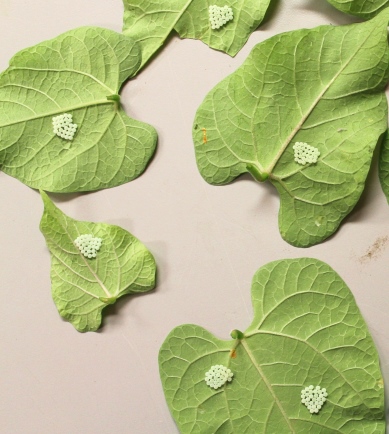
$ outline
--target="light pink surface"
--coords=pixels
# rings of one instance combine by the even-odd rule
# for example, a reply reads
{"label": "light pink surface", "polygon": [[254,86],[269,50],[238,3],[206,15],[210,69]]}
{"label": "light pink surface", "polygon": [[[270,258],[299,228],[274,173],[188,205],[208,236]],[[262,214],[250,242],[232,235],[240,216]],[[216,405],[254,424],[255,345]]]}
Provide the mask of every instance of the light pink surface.
{"label": "light pink surface", "polygon": [[[122,99],[129,114],[155,126],[159,134],[159,145],[155,158],[144,175],[135,181],[117,188],[86,195],[51,195],[62,211],[77,219],[119,224],[142,240],[154,254],[158,264],[158,285],[156,291],[139,297],[125,297],[110,309],[100,333],[80,334],[69,324],[61,320],[51,299],[49,274],[50,258],[38,226],[42,212],[42,204],[38,193],[0,172],[0,261],[1,267],[0,278],[0,434],[174,434],[178,432],[166,406],[159,378],[157,359],[159,347],[170,330],[181,323],[196,323],[227,339],[231,329],[246,329],[251,321],[250,283],[255,270],[269,261],[289,257],[311,256],[329,263],[343,278],[352,290],[378,347],[385,379],[389,380],[389,340],[388,333],[389,291],[389,242],[370,260],[365,255],[376,240],[389,235],[389,207],[380,188],[375,164],[360,203],[335,236],[321,245],[305,250],[291,247],[280,238],[277,225],[279,199],[271,185],[259,185],[247,177],[225,187],[210,186],[203,181],[196,167],[191,136],[192,123],[196,109],[211,88],[240,65],[255,44],[277,33],[294,29],[331,23],[336,25],[353,22],[350,18],[333,9],[325,0],[286,0],[278,2],[267,23],[251,37],[244,49],[234,58],[212,50],[200,42],[173,38],[140,75],[125,87]],[[5,69],[11,56],[19,50],[81,25],[97,25],[120,31],[122,23],[122,5],[120,0],[0,0],[0,70]]]}

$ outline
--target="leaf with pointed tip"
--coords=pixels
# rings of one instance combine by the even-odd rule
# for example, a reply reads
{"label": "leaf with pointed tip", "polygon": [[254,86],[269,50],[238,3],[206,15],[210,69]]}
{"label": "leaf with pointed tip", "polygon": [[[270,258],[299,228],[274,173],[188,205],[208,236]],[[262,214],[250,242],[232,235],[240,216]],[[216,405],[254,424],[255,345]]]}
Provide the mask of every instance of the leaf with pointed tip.
{"label": "leaf with pointed tip", "polygon": [[[53,39],[21,51],[12,58],[9,67],[0,77],[0,169],[31,187],[56,192],[90,191],[119,185],[132,180],[143,172],[154,152],[157,138],[155,129],[151,126],[128,117],[120,106],[118,92],[124,81],[135,74],[141,62],[140,46],[129,38],[113,31],[94,27],[83,27],[65,33]],[[78,127],[73,140],[62,139],[53,132],[52,118],[63,113],[70,113]]]}
{"label": "leaf with pointed tip", "polygon": [[[126,294],[134,294],[148,291],[154,288],[155,284],[156,265],[153,257],[143,244],[127,231],[117,226],[101,223],[93,223],[74,220],[61,212],[43,191],[41,193],[44,204],[44,212],[40,226],[51,254],[51,270],[52,292],[53,299],[61,316],[70,322],[79,332],[96,331],[101,325],[101,313],[104,307],[115,302],[118,298]],[[102,239],[102,245],[95,258],[90,259],[82,255],[74,241],[82,234],[89,234]]]}
{"label": "leaf with pointed tip", "polygon": [[389,6],[389,0],[327,0],[329,3],[339,10],[348,14],[353,15],[367,19],[371,18],[387,7]]}
{"label": "leaf with pointed tip", "polygon": [[[255,46],[247,59],[239,69],[216,86],[206,97],[197,112],[193,128],[193,134],[198,168],[207,182],[218,185],[228,183],[245,172],[250,172],[259,182],[269,178],[280,194],[281,202],[279,224],[281,234],[286,241],[298,247],[307,247],[322,241],[335,232],[343,219],[353,209],[361,194],[370,167],[373,151],[380,136],[387,129],[387,103],[384,91],[388,78],[389,53],[387,39],[388,9],[369,22],[340,27],[323,26],[309,30],[299,30],[275,36]],[[321,154],[316,164],[301,165],[294,161],[294,142],[304,142],[318,149]]]}
{"label": "leaf with pointed tip", "polygon": [[[383,384],[376,348],[350,291],[338,274],[326,264],[315,259],[304,258],[272,262],[260,268],[254,276],[252,285],[253,321],[244,334],[235,330],[231,335],[234,340],[221,340],[197,325],[183,325],[176,328],[168,335],[160,350],[159,357],[160,374],[167,403],[182,434],[224,433],[291,434],[323,433],[330,434],[381,434],[385,433]],[[328,397],[319,414],[311,414],[301,402],[300,394],[303,388],[312,384],[327,388]],[[223,365],[232,370],[233,380],[216,390],[209,388],[203,378],[212,365]]]}
{"label": "leaf with pointed tip", "polygon": [[[242,48],[251,34],[261,23],[269,6],[270,0],[230,0],[227,5],[233,9],[234,19],[219,29],[212,30],[210,25],[208,7],[213,4],[204,0],[143,0],[139,1],[129,0],[124,0],[125,11],[124,16],[123,33],[138,41],[142,47],[142,67],[149,59],[163,44],[173,29],[183,38],[197,39],[201,40],[212,48],[223,51],[233,56]],[[221,2],[218,6],[223,6],[226,4]]]}

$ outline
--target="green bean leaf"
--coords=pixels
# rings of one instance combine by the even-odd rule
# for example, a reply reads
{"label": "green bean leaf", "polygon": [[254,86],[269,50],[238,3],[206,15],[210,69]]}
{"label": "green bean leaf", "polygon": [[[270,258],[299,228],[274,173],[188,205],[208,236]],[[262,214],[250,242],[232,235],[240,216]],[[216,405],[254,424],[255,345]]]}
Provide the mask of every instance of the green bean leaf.
{"label": "green bean leaf", "polygon": [[[46,194],[42,190],[41,194],[44,204],[44,213],[41,221],[40,228],[44,236],[51,255],[51,270],[52,292],[53,299],[61,316],[72,324],[79,332],[95,331],[100,327],[103,308],[113,303],[120,297],[126,294],[133,294],[145,292],[154,288],[155,284],[156,265],[153,257],[143,244],[127,231],[117,226],[107,224],[78,221],[67,216],[56,207]],[[95,257],[91,257],[79,248],[76,240],[83,235],[91,235],[94,239],[101,240],[101,247],[94,251]]]}
{"label": "green bean leaf", "polygon": [[[232,340],[221,340],[197,325],[183,325],[176,328],[168,335],[160,350],[159,357],[160,374],[167,403],[181,433],[186,434],[218,433],[228,434],[245,433],[268,434],[272,433],[293,434],[319,433],[324,434],[385,434],[384,395],[383,382],[376,348],[352,295],[345,283],[328,265],[315,259],[304,258],[272,262],[260,268],[254,276],[252,286],[253,322],[244,333],[234,330],[231,334]],[[328,396],[319,412],[312,414],[301,401],[301,391],[311,385],[327,389]],[[231,370],[233,378],[215,389],[207,385],[204,375],[216,364]]]}

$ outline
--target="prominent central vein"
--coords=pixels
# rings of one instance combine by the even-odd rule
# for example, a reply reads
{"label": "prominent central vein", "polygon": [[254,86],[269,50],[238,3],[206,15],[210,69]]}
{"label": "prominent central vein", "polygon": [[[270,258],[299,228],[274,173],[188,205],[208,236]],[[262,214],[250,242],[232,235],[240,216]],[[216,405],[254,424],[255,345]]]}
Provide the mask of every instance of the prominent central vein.
{"label": "prominent central vein", "polygon": [[296,432],[293,427],[288,417],[283,408],[281,403],[275,393],[270,383],[264,373],[261,367],[257,362],[248,345],[245,338],[240,341],[240,342],[248,355],[252,363],[257,370],[265,384],[272,396],[279,409],[287,424],[291,432],[291,433],[295,434]]}
{"label": "prominent central vein", "polygon": [[[188,8],[193,1],[194,0],[187,0],[189,1],[185,4],[181,10],[177,12],[177,15],[175,19],[171,25],[167,27],[167,31],[163,34],[162,34],[160,39],[161,39],[160,45],[148,55],[143,57],[142,55],[142,63],[139,69],[148,62],[148,61],[158,48],[163,45],[164,42],[172,31],[179,20]],[[138,43],[142,41],[138,39]],[[123,32],[126,34],[126,31]]]}
{"label": "prominent central vein", "polygon": [[328,83],[319,94],[314,101],[300,121],[292,131],[278,152],[273,160],[270,164],[265,170],[266,173],[271,174],[275,166],[282,155],[294,137],[301,128],[316,106],[320,101],[324,95],[332,85],[339,77],[361,49],[364,45],[370,36],[370,33],[356,51],[348,60],[344,65],[338,72]]}
{"label": "prominent central vein", "polygon": [[[102,100],[85,103],[69,107],[59,108],[46,113],[37,114],[28,118],[25,118],[1,125],[0,124],[0,128],[6,127],[14,125],[25,122],[31,121],[42,118],[49,117],[75,110],[86,108],[99,105],[110,104],[115,104],[115,101],[109,100],[107,98]],[[9,101],[12,103],[16,103],[18,102]]]}
{"label": "prominent central vein", "polygon": [[[75,245],[74,241],[67,228],[67,225],[62,225],[62,226],[78,253],[80,258],[81,258],[89,271],[95,279],[97,284],[98,284],[107,296],[109,298],[113,298],[113,296],[108,290],[97,274],[92,268],[86,259],[83,255],[79,250],[79,248]],[[77,226],[76,229],[79,235],[80,235]]]}

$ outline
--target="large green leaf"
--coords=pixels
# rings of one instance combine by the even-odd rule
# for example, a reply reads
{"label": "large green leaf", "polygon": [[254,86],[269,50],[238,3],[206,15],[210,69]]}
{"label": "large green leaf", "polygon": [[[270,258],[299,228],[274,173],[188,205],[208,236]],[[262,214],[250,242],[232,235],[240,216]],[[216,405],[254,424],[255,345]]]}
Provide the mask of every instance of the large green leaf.
{"label": "large green leaf", "polygon": [[[198,167],[205,180],[213,184],[227,184],[244,172],[251,172],[257,180],[270,179],[277,189],[281,198],[279,218],[280,231],[285,240],[296,246],[305,247],[321,242],[337,229],[341,221],[352,209],[360,197],[371,162],[373,152],[380,135],[387,129],[387,104],[384,91],[388,78],[388,59],[387,26],[389,10],[385,11],[369,22],[342,27],[324,26],[308,30],[299,30],[275,36],[255,47],[243,65],[239,69],[216,86],[206,97],[197,112],[193,128],[193,133]],[[294,142],[304,142],[318,149],[321,154],[317,163],[303,166],[294,161]]]}
{"label": "large green leaf", "polygon": [[[141,61],[140,46],[127,37],[106,29],[87,27],[70,31],[55,38],[19,52],[10,60],[10,66],[0,77],[0,169],[32,187],[57,192],[87,191],[116,186],[134,179],[143,172],[155,149],[157,135],[153,127],[128,117],[120,106],[118,92],[123,82],[137,71]],[[63,113],[73,114],[73,122],[79,126],[72,141],[61,139],[53,131],[52,118]]]}
{"label": "large green leaf", "polygon": [[380,12],[380,11],[389,6],[389,0],[326,0],[336,8],[345,13],[357,16],[364,18],[370,18],[374,16]]}
{"label": "large green leaf", "polygon": [[[233,341],[220,340],[197,325],[184,325],[174,329],[162,345],[159,356],[160,373],[167,403],[182,434],[244,434],[307,434],[364,433],[379,434],[385,432],[384,411],[384,391],[377,353],[369,332],[350,291],[340,277],[327,265],[315,259],[304,258],[272,262],[259,269],[252,282],[253,321],[244,334],[235,330],[231,334]],[[327,388],[328,399],[319,413],[312,415],[300,401],[300,391],[311,384]],[[223,365],[230,368],[233,374],[233,380],[215,391],[207,386],[204,380],[205,374],[212,365]]]}
{"label": "large green leaf", "polygon": [[[142,47],[142,67],[151,56],[161,47],[173,29],[183,38],[200,39],[212,48],[224,51],[233,56],[242,48],[250,35],[261,23],[271,0],[230,0],[229,2],[221,1],[210,2],[205,0],[124,0],[125,10],[123,32],[140,43]],[[209,20],[208,7],[214,4],[221,6],[228,5],[233,9],[234,19],[221,28],[212,31]]]}
{"label": "large green leaf", "polygon": [[[102,309],[124,295],[145,292],[154,288],[156,269],[154,258],[142,243],[128,232],[117,226],[101,223],[84,222],[75,220],[65,215],[56,207],[45,193],[41,192],[44,205],[44,212],[40,226],[51,254],[51,268],[52,296],[61,316],[72,323],[79,332],[93,331],[97,330],[101,323],[101,315]],[[89,234],[102,239],[102,245],[95,258],[90,259],[84,256],[76,245],[75,240],[82,234]]]}

